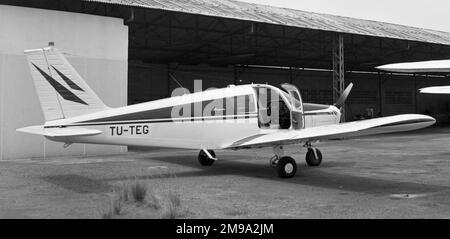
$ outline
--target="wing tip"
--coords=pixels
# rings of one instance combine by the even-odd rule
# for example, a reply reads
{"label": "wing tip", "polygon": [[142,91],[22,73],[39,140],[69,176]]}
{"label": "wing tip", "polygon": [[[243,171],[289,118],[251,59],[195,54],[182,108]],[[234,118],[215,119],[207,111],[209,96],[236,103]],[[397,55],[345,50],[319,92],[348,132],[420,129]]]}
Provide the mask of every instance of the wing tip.
{"label": "wing tip", "polygon": [[419,89],[419,92],[425,94],[450,94],[450,86],[433,86],[431,87],[427,87]]}

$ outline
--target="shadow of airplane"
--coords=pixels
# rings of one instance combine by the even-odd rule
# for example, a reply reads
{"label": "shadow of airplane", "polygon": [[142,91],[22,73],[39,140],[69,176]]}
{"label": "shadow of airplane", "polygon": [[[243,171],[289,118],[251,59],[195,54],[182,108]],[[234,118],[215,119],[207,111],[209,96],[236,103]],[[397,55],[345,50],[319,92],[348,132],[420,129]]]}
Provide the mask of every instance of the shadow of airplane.
{"label": "shadow of airplane", "polygon": [[[319,167],[312,168],[307,166],[303,163],[299,163],[297,175],[293,178],[287,179],[282,179],[277,177],[274,169],[271,169],[267,162],[255,160],[250,156],[232,152],[224,152],[220,160],[210,167],[206,167],[199,165],[196,156],[196,151],[189,152],[185,152],[187,156],[176,155],[171,151],[162,155],[157,151],[150,153],[139,153],[134,156],[130,156],[130,159],[159,161],[168,164],[177,164],[189,168],[175,173],[177,178],[200,177],[223,175],[231,175],[255,178],[293,184],[345,191],[371,194],[383,196],[393,194],[422,194],[449,191],[450,187],[425,183],[408,182],[377,177],[369,177],[353,175],[337,170],[340,168],[350,168],[355,166],[355,162],[326,161]],[[93,179],[75,174],[67,175],[56,175],[42,178],[44,180],[54,184],[79,193],[93,193],[106,192],[112,189],[110,182],[134,179],[140,179],[165,178],[174,177],[169,173],[157,173],[145,171],[145,175],[129,177],[120,176],[107,178]],[[441,133],[441,128],[433,128],[420,131],[422,133],[429,134],[435,138],[436,132]],[[450,128],[448,128],[446,132],[450,132]]]}
{"label": "shadow of airplane", "polygon": [[[196,157],[189,156],[185,157],[176,156],[152,157],[147,159],[155,160],[166,163],[182,165],[196,170],[177,172],[175,174],[176,178],[197,177],[224,175],[232,175],[257,178],[307,186],[317,187],[377,195],[402,194],[434,193],[450,189],[450,187],[437,185],[408,182],[358,176],[341,173],[328,172],[328,168],[337,167],[351,167],[356,163],[350,162],[325,162],[323,167],[313,168],[299,163],[297,175],[293,178],[287,179],[282,179],[277,177],[273,169],[266,163],[260,163],[255,160],[247,162],[235,159],[243,156],[238,154],[234,155],[228,154],[212,166],[208,167],[202,166],[198,164]],[[169,178],[174,176],[169,173],[161,173],[157,175],[151,174],[136,177],[138,179]],[[104,179],[108,181],[130,180],[129,176]]]}

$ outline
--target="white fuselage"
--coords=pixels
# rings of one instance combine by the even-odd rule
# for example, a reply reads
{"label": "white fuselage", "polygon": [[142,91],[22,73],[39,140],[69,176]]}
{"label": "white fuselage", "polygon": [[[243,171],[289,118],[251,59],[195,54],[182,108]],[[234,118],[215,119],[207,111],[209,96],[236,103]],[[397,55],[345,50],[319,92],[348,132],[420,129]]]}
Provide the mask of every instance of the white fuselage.
{"label": "white fuselage", "polygon": [[[262,127],[259,121],[260,107],[255,87],[266,88],[277,93],[291,110],[291,106],[289,96],[279,89],[268,85],[243,85],[219,89],[210,90],[123,107],[71,118],[52,121],[45,124],[46,128],[74,128],[79,127],[99,130],[103,133],[92,136],[64,137],[47,137],[52,140],[68,143],[82,143],[163,147],[197,149],[201,148],[214,149],[219,149],[248,136],[271,132],[292,130],[292,125],[288,128],[281,128],[277,123]],[[334,124],[338,124],[340,120],[340,112],[337,107],[313,104],[303,104],[304,128]],[[233,99],[237,102],[246,102],[241,106],[231,107],[225,104],[221,105],[212,102],[218,99],[224,99],[223,103]],[[185,109],[192,110],[186,116]],[[174,112],[183,114],[174,116]],[[211,114],[210,112],[220,112]]]}

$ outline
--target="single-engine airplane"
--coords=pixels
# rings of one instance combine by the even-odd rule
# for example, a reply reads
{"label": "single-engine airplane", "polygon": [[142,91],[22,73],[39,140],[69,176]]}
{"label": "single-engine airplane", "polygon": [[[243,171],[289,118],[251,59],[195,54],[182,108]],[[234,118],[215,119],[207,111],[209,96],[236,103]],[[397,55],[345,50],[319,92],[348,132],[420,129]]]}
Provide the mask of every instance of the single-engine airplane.
{"label": "single-engine airplane", "polygon": [[310,166],[319,166],[322,161],[322,155],[319,149],[312,146],[313,142],[320,140],[413,130],[426,127],[435,123],[435,119],[426,115],[406,114],[345,123],[340,123],[342,107],[352,87],[351,83],[334,105],[327,105],[303,103],[298,88],[290,84],[283,84],[281,89],[265,84],[248,84],[198,92],[117,108],[110,108],[106,106],[59,51],[54,46],[41,49],[26,50],[25,54],[45,118],[45,124],[18,129],[18,131],[45,136],[49,140],[63,142],[67,146],[74,143],[144,146],[157,147],[193,149],[200,150],[198,158],[201,165],[212,165],[217,159],[214,150],[221,149],[244,149],[266,147],[272,147],[274,154],[270,161],[280,177],[287,178],[292,177],[296,174],[297,166],[294,159],[284,154],[283,146],[290,144],[302,144],[307,148],[306,163]]}
{"label": "single-engine airplane", "polygon": [[[450,60],[435,60],[433,61],[426,61],[403,63],[398,63],[383,65],[375,68],[386,71],[405,73],[427,73],[431,72],[450,73]],[[420,93],[433,94],[450,94],[450,86],[434,86],[432,87],[428,87],[420,89]]]}

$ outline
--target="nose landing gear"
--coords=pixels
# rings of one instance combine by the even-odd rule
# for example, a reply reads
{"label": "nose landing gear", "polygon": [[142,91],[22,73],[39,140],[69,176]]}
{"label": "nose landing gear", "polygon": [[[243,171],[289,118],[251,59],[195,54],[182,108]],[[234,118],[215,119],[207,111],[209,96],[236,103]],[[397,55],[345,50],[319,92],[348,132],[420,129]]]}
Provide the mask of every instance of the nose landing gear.
{"label": "nose landing gear", "polygon": [[198,159],[199,163],[203,166],[211,166],[217,159],[214,151],[212,150],[207,150],[203,149],[199,151]]}

